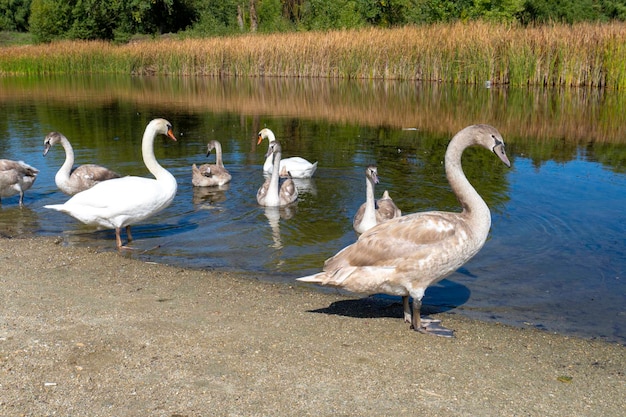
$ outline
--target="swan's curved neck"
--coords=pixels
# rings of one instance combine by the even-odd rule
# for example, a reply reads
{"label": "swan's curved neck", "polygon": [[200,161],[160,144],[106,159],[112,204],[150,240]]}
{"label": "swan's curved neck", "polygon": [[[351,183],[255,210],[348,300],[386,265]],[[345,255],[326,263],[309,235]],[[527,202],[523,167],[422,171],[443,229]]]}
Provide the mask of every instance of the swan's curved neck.
{"label": "swan's curved neck", "polygon": [[[281,152],[274,152],[273,155],[274,159],[273,164],[273,168],[270,179],[270,182],[267,193],[268,199],[273,201],[274,200],[279,201],[279,169],[281,156]],[[269,156],[272,157],[272,155]]]}
{"label": "swan's curved neck", "polygon": [[74,163],[75,157],[73,149],[69,141],[66,137],[61,135],[60,138],[60,142],[65,151],[66,158],[63,164],[57,173],[55,177],[55,181],[63,180],[64,181],[68,179],[71,173],[72,168]]}
{"label": "swan's curved neck", "polygon": [[276,141],[275,136],[273,132],[274,131],[268,130],[266,132],[266,136],[268,140],[270,143]]}
{"label": "swan's curved neck", "polygon": [[216,154],[216,165],[221,167],[225,166],[223,165],[222,156],[222,150],[221,145],[219,142],[215,141],[213,146],[214,146]]}
{"label": "swan's curved neck", "polygon": [[154,152],[154,143],[157,133],[155,128],[147,128],[142,139],[142,157],[145,165],[152,174],[158,180],[166,180],[170,181],[175,179],[172,174],[160,165],[156,159]]}
{"label": "swan's curved neck", "polygon": [[468,180],[465,175],[462,168],[461,157],[464,150],[469,147],[475,144],[475,140],[472,136],[465,134],[463,130],[452,139],[447,149],[445,156],[445,164],[446,176],[452,189],[463,209],[462,214],[467,217],[468,221],[473,224],[472,229],[486,236],[489,230],[491,223],[491,218],[489,208],[485,202]]}
{"label": "swan's curved neck", "polygon": [[363,214],[363,221],[371,220],[375,221],[375,205],[374,186],[374,182],[372,178],[366,176],[366,201],[365,208]]}

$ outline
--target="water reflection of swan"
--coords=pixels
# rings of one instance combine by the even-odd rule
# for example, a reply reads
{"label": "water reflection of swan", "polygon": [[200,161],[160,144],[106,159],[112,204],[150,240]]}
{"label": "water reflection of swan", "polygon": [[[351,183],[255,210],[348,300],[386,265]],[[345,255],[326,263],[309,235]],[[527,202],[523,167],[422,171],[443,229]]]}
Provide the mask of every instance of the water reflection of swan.
{"label": "water reflection of swan", "polygon": [[231,181],[232,176],[224,166],[222,159],[222,148],[220,142],[216,140],[211,140],[207,145],[207,158],[214,148],[216,152],[216,164],[203,164],[198,168],[195,163],[192,166],[192,184],[197,187],[208,187],[225,185]]}
{"label": "water reflection of swan", "polygon": [[365,170],[366,178],[366,201],[360,206],[353,219],[353,228],[358,233],[363,233],[376,225],[396,217],[401,217],[401,212],[390,197],[386,189],[381,199],[375,200],[374,190],[375,186],[379,181],[377,167],[373,165],[368,165]]}
{"label": "water reflection of swan", "polygon": [[[305,159],[300,157],[290,157],[281,160],[279,171],[280,177],[286,177],[289,175],[293,178],[310,178],[316,170],[317,166],[317,162],[311,163]],[[263,139],[268,139],[270,145],[276,140],[273,132],[269,128],[265,128],[259,131],[257,145],[261,143]],[[271,174],[274,168],[270,152],[266,156],[266,160],[263,167],[263,171],[266,173]]]}
{"label": "water reflection of swan", "polygon": [[12,206],[3,209],[0,218],[0,237],[4,237],[11,238],[31,234],[40,227],[38,214],[33,210],[26,206],[22,207]]}
{"label": "water reflection of swan", "polygon": [[292,179],[288,178],[279,186],[279,181],[278,168],[281,158],[281,146],[278,141],[271,142],[267,154],[269,156],[273,156],[274,169],[270,177],[266,179],[263,185],[257,190],[257,203],[263,206],[284,206],[292,203],[296,201],[298,197],[298,191]]}
{"label": "water reflection of swan", "polygon": [[278,207],[265,207],[264,213],[267,219],[271,229],[272,233],[273,244],[271,246],[276,249],[281,249],[283,246],[280,230],[280,219],[287,220],[292,218],[295,214],[296,207],[293,205],[288,206]]}
{"label": "water reflection of swan", "polygon": [[48,205],[43,207],[66,213],[84,223],[115,229],[117,247],[122,249],[121,228],[126,227],[127,239],[131,242],[130,225],[148,218],[170,205],[176,195],[177,187],[177,179],[157,162],[154,152],[154,141],[158,133],[165,135],[176,141],[171,124],[164,119],[154,119],[146,127],[142,141],[142,153],[144,164],[156,179],[132,176],[128,176],[101,182],[89,189],[76,194],[64,204]]}
{"label": "water reflection of swan", "polygon": [[55,182],[58,188],[66,194],[72,195],[90,188],[100,182],[115,178],[120,178],[119,174],[107,168],[93,164],[85,164],[72,169],[74,162],[74,151],[68,139],[62,134],[58,132],[50,132],[44,139],[44,147],[43,156],[46,156],[49,151],[55,144],[60,143],[65,151],[66,157],[65,161],[55,176]]}
{"label": "water reflection of swan", "polygon": [[317,196],[317,189],[315,181],[313,178],[292,178],[295,184],[299,194],[307,193],[313,196]]}
{"label": "water reflection of swan", "polygon": [[230,184],[224,184],[224,185],[212,187],[193,187],[193,193],[192,200],[193,204],[199,204],[206,203],[209,209],[215,203],[220,203],[226,200],[226,191],[230,189]]}
{"label": "water reflection of swan", "polygon": [[[459,212],[436,211],[415,213],[396,218],[380,224],[362,234],[355,243],[345,248],[325,262],[323,272],[297,280],[338,287],[357,293],[370,294],[382,293],[403,297],[404,317],[414,330],[445,336],[453,336],[452,331],[420,319],[421,301],[427,288],[452,273],[475,255],[483,246],[487,238],[491,224],[490,209],[464,175],[461,164],[461,156],[464,150],[473,145],[479,145],[491,151],[510,167],[502,137],[496,129],[487,125],[473,125],[462,130],[454,136],[448,146],[445,156],[445,167],[447,179],[463,210]],[[412,310],[409,304],[409,296],[413,298]]]}

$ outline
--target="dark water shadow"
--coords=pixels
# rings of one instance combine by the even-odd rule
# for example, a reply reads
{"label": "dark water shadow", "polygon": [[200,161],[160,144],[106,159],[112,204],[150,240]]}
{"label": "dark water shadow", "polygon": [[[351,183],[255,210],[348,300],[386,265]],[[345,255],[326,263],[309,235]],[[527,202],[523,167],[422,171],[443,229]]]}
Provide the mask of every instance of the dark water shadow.
{"label": "dark water shadow", "polygon": [[[327,307],[308,311],[310,312],[358,318],[403,318],[403,307],[401,297],[382,294],[378,294],[358,299],[336,301]],[[441,313],[452,310],[466,303],[471,293],[467,286],[448,280],[443,280],[433,286],[428,288],[423,299],[421,315]]]}

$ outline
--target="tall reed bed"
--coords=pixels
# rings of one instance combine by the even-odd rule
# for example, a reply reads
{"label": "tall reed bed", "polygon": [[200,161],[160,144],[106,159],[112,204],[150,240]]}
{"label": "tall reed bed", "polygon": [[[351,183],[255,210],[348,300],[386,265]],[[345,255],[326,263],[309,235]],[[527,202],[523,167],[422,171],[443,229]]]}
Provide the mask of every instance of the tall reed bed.
{"label": "tall reed bed", "polygon": [[494,84],[603,87],[626,88],[626,25],[618,23],[597,24],[557,25],[527,28],[473,22],[392,29],[367,29],[352,31],[313,32],[260,35],[245,35],[223,38],[197,39],[168,39],[139,42],[118,46],[103,42],[58,42],[54,44],[3,48],[0,60],[0,74],[95,73],[114,73],[170,75],[312,77],[361,79],[393,79],[439,81],[476,84],[489,81]]}

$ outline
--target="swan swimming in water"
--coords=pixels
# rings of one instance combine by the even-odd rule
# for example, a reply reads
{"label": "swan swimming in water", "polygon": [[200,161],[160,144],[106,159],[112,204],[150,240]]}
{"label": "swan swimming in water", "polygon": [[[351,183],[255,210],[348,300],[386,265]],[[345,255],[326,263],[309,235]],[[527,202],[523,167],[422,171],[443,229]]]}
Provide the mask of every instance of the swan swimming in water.
{"label": "swan swimming in water", "polygon": [[[280,162],[279,173],[281,177],[288,177],[299,179],[312,177],[316,170],[317,166],[317,162],[311,163],[305,159],[300,157],[290,157],[281,160]],[[258,134],[258,138],[257,145],[260,145],[263,139],[268,139],[269,143],[276,141],[274,133],[269,128],[263,128]],[[263,168],[264,173],[271,174],[274,167],[273,161],[271,153],[266,153],[266,159]]]}
{"label": "swan swimming in water", "polygon": [[154,152],[154,141],[157,134],[163,134],[176,141],[171,125],[167,120],[158,118],[151,121],[146,127],[142,141],[142,154],[144,163],[155,178],[150,178],[131,176],[108,180],[97,184],[91,188],[76,194],[63,204],[47,205],[43,207],[66,213],[84,223],[102,227],[115,229],[117,249],[122,248],[121,229],[125,226],[128,242],[132,240],[130,229],[131,225],[147,219],[170,205],[176,194],[177,184],[175,177],[157,162]]}
{"label": "swan swimming in water", "polygon": [[[451,337],[453,331],[440,327],[432,327],[420,318],[421,301],[427,288],[455,271],[473,257],[485,244],[491,225],[491,216],[488,206],[466,178],[461,165],[461,155],[466,148],[477,144],[491,151],[506,165],[510,167],[502,137],[494,127],[487,125],[472,125],[458,132],[449,143],[445,156],[446,177],[462,208],[461,212],[434,211],[413,213],[389,220],[370,229],[361,235],[355,243],[346,247],[325,262],[322,272],[297,279],[301,281],[342,288],[355,293],[368,294],[383,293],[403,297],[404,320],[411,323],[411,328],[417,331]],[[409,297],[413,297],[412,310],[409,302]]]}
{"label": "swan swimming in water", "polygon": [[274,207],[287,205],[297,200],[298,196],[298,191],[292,179],[290,178],[286,180],[279,186],[279,181],[278,168],[281,156],[281,146],[278,140],[270,143],[267,155],[273,158],[274,169],[270,177],[266,179],[263,185],[257,190],[257,202],[263,206],[270,206]]}
{"label": "swan swimming in water", "polygon": [[2,197],[9,197],[19,193],[19,206],[23,207],[24,192],[30,188],[34,183],[39,172],[39,170],[21,161],[15,161],[7,159],[0,159],[0,204]]}
{"label": "swan swimming in water", "polygon": [[214,149],[216,150],[216,164],[203,164],[198,168],[195,163],[192,166],[192,184],[197,187],[221,186],[230,182],[232,177],[231,175],[225,167],[222,160],[222,148],[220,142],[216,140],[211,140],[207,145],[207,152],[206,156],[208,157],[211,151]]}
{"label": "swan swimming in water", "polygon": [[60,190],[68,195],[72,195],[90,188],[100,182],[115,178],[120,178],[119,174],[107,168],[93,164],[85,164],[72,169],[74,162],[74,151],[69,141],[64,135],[59,132],[50,132],[44,139],[44,147],[43,156],[45,156],[55,144],[60,143],[64,149],[66,154],[65,161],[55,176],[55,183]]}
{"label": "swan swimming in water", "polygon": [[377,167],[373,165],[368,165],[365,170],[366,176],[366,202],[361,205],[355,215],[353,221],[353,227],[356,232],[361,234],[378,224],[393,218],[401,216],[401,211],[395,204],[386,189],[381,199],[376,200],[374,194],[375,185],[379,182]]}

